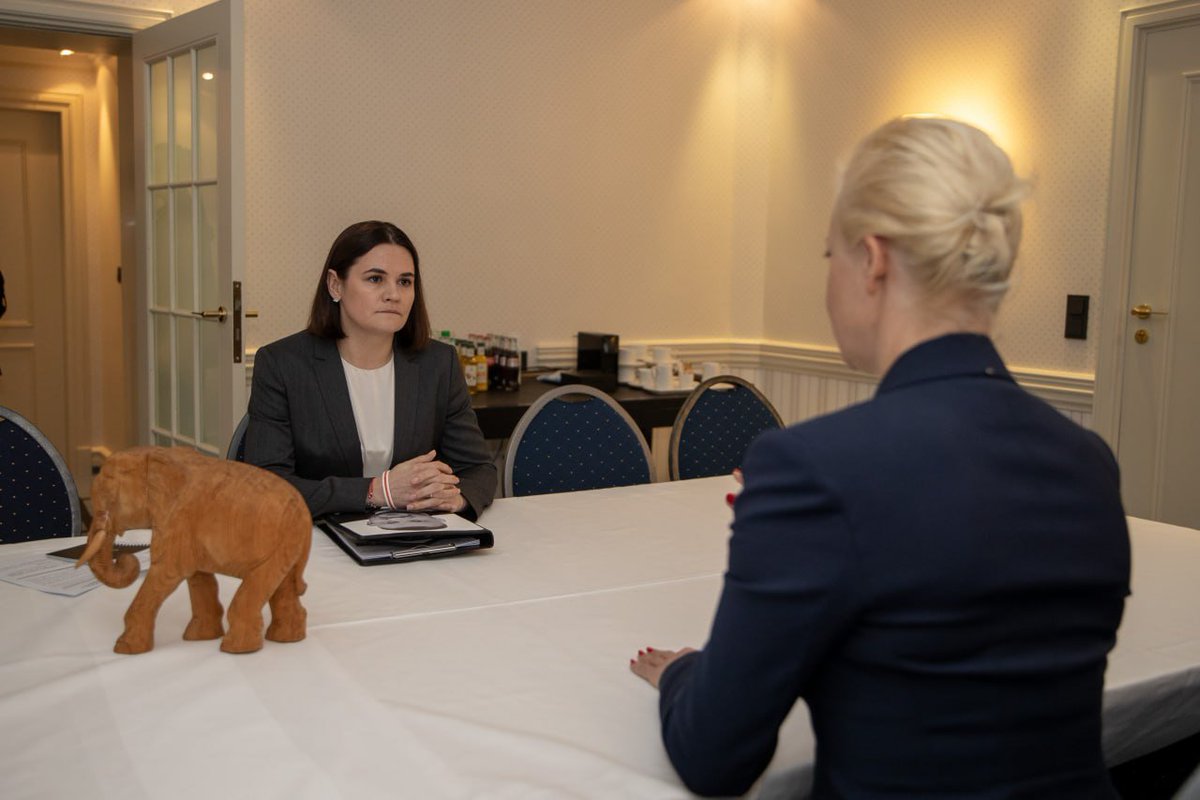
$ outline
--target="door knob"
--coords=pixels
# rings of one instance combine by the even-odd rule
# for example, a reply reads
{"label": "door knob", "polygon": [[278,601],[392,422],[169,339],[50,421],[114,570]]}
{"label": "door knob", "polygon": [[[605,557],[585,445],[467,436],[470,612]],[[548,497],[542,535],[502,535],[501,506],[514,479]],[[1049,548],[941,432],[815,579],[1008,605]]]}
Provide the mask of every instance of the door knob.
{"label": "door knob", "polygon": [[1140,304],[1135,306],[1131,310],[1131,315],[1140,319],[1147,319],[1152,315],[1165,315],[1168,313],[1164,311],[1154,311],[1149,304]]}
{"label": "door knob", "polygon": [[219,306],[217,310],[213,310],[193,311],[192,314],[206,319],[216,318],[221,324],[226,320],[228,313],[224,306]]}

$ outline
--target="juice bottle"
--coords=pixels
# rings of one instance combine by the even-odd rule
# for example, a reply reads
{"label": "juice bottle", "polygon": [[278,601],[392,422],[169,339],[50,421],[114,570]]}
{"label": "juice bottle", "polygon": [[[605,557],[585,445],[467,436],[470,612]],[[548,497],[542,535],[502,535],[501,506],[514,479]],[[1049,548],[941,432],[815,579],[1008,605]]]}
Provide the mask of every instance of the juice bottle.
{"label": "juice bottle", "polygon": [[476,387],[476,392],[487,392],[489,387],[488,376],[487,361],[483,343],[476,341],[474,348],[473,363],[475,367]]}
{"label": "juice bottle", "polygon": [[458,350],[460,362],[469,394],[475,394],[477,390],[476,368],[474,363],[473,354],[470,350],[470,343],[459,339],[456,343],[456,349]]}

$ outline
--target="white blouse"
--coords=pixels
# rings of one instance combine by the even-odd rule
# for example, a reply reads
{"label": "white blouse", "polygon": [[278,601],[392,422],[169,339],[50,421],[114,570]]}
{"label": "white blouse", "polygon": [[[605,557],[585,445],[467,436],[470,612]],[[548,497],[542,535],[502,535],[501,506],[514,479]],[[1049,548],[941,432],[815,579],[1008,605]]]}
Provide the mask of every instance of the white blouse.
{"label": "white blouse", "polygon": [[394,421],[394,357],[381,367],[369,370],[357,368],[342,358],[342,363],[348,387],[354,417],[362,451],[363,477],[376,477],[392,466]]}

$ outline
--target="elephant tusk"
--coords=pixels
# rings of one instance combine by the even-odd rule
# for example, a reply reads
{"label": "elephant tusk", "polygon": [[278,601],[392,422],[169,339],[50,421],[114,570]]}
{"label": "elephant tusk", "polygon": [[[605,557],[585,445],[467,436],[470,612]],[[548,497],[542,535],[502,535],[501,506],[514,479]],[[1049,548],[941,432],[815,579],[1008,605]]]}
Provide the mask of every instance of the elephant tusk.
{"label": "elephant tusk", "polygon": [[74,566],[78,568],[88,562],[99,552],[108,533],[109,511],[103,511],[94,518],[92,526],[88,533],[87,546]]}

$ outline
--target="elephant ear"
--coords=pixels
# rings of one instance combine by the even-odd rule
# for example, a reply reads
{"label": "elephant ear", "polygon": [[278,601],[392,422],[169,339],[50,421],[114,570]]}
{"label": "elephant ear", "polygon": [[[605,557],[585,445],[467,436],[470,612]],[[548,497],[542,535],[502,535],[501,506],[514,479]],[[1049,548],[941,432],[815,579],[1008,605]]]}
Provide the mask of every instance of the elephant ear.
{"label": "elephant ear", "polygon": [[149,507],[152,513],[171,508],[182,494],[188,479],[189,466],[184,456],[185,448],[153,448],[147,453],[146,470],[146,481],[148,493]]}

